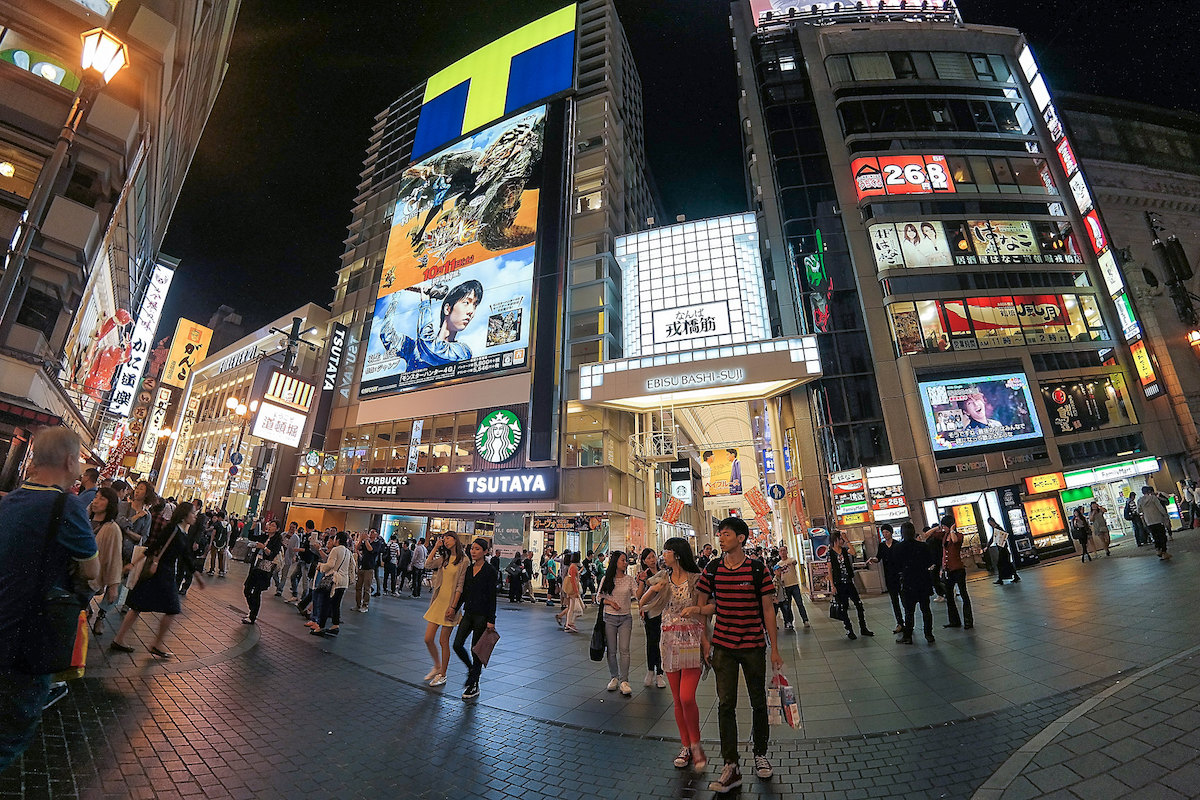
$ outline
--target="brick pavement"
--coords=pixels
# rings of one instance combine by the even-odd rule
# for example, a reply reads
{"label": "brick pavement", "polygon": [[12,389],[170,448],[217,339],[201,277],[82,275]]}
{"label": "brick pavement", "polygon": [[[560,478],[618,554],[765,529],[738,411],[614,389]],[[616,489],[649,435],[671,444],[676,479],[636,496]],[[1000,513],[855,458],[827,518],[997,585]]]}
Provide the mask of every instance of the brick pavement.
{"label": "brick pavement", "polygon": [[[459,701],[453,673],[445,691],[431,690],[388,674],[392,648],[424,659],[421,642],[385,636],[388,617],[416,618],[418,610],[400,600],[366,615],[350,614],[341,642],[298,636],[296,613],[267,597],[259,627],[240,626],[239,583],[233,579],[203,595],[193,590],[179,636],[196,636],[195,658],[166,668],[137,653],[129,664],[108,662],[72,687],[72,693],[47,713],[37,742],[22,761],[0,777],[0,798],[305,797],[709,797],[706,786],[716,769],[697,779],[670,768],[674,747],[667,735],[604,733],[588,719],[541,708],[535,700],[520,709]],[[1107,791],[1144,796],[1178,797],[1194,770],[1200,711],[1194,660],[1188,658],[1146,673],[1129,685],[1128,675],[1076,675],[1074,687],[932,724],[840,736],[812,736],[808,720],[799,736],[779,736],[772,748],[778,775],[770,784],[749,779],[742,796],[823,798],[892,797],[971,798],[1008,759],[1085,703],[1117,687],[1035,753],[1025,769],[1002,787],[1004,797],[1103,797]],[[1080,588],[1076,563],[1053,565],[1029,572],[1026,583],[1038,586],[1046,617],[1025,621],[1025,637],[1041,629],[1057,630],[1074,643],[1089,624],[1108,647],[1125,647],[1129,632],[1105,623],[1104,601],[1146,620],[1189,611],[1170,601],[1170,592],[1194,585],[1199,559],[1176,541],[1178,558],[1170,566],[1119,557]],[[579,670],[576,681],[592,679],[594,667],[577,665],[570,650],[550,651],[562,661],[532,656],[548,652],[510,639],[501,645],[521,652],[545,680],[557,672]],[[1135,574],[1160,566],[1166,569],[1154,594],[1131,604],[1106,590],[1122,568]],[[804,664],[843,644],[824,627],[811,634],[821,647],[800,653]],[[1198,640],[1197,628],[1163,621],[1178,652]],[[1171,639],[1149,624],[1142,645],[1166,660]],[[950,669],[961,663],[948,656],[913,648],[922,664]],[[374,634],[382,657],[368,664],[354,640]],[[539,608],[511,613],[534,625],[553,624]],[[1081,588],[1093,609],[1092,620],[1076,617]],[[498,698],[501,679],[487,671],[483,688]],[[664,699],[638,687],[643,705]],[[871,648],[895,648],[881,632]],[[871,600],[871,614],[882,618],[883,605]],[[835,682],[839,695],[859,691]],[[1079,649],[1076,661],[1093,657]]]}

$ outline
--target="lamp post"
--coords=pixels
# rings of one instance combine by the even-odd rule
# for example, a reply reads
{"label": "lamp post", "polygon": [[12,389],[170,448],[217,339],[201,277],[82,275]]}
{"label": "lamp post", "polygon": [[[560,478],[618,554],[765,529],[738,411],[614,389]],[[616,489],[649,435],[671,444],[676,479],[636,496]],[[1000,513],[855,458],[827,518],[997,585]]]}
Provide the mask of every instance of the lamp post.
{"label": "lamp post", "polygon": [[161,470],[162,447],[165,442],[176,439],[178,433],[167,426],[159,430],[156,434],[158,441],[156,445],[154,458],[152,465],[150,478],[153,483],[157,483],[158,474]]}
{"label": "lamp post", "polygon": [[[229,397],[226,402],[226,406],[232,415],[235,415],[241,419],[238,436],[234,447],[230,454],[240,452],[245,430],[250,418],[250,414],[257,409],[258,401],[251,401],[248,405],[235,397]],[[230,472],[228,476],[220,508],[224,510],[230,493],[234,473]]]}
{"label": "lamp post", "polygon": [[122,69],[128,65],[127,48],[121,41],[105,30],[97,28],[82,34],[82,78],[72,106],[52,154],[41,170],[18,226],[18,230],[6,259],[4,275],[0,280],[0,344],[6,342],[18,315],[28,286],[28,278],[23,273],[24,264],[52,195],[52,191],[80,126],[85,119],[100,90]]}

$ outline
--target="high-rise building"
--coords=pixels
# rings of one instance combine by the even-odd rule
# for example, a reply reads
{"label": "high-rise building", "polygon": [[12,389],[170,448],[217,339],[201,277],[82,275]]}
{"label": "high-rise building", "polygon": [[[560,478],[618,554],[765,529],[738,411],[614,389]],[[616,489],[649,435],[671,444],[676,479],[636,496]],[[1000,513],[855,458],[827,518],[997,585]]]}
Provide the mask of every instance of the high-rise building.
{"label": "high-rise building", "polygon": [[920,528],[949,513],[974,549],[987,539],[989,517],[1012,529],[1025,556],[1071,548],[1066,517],[1093,498],[1109,509],[1110,526],[1121,532],[1123,495],[1147,482],[1167,491],[1181,475],[1185,449],[1155,349],[1116,254],[1127,242],[1110,240],[1105,197],[1092,189],[1055,107],[1050,84],[1019,30],[964,22],[953,2],[801,3],[779,0],[734,1],[731,21],[742,86],[741,107],[750,189],[779,297],[780,329],[814,334],[821,351],[822,378],[792,393],[797,418],[810,420],[813,436],[797,446],[808,512],[874,547],[873,523],[911,519]]}
{"label": "high-rise building", "polygon": [[[174,205],[224,74],[239,0],[165,0],[153,3],[136,0],[23,0],[0,3],[0,241],[11,242],[24,215],[34,231],[22,268],[14,271],[13,295],[0,329],[0,489],[11,486],[33,427],[61,422],[81,434],[93,463],[101,464],[113,427],[129,413],[129,397],[141,391],[141,369],[153,344],[154,328],[175,261],[161,255],[160,248]],[[81,34],[97,27],[109,31],[125,44],[127,66],[102,87],[83,71]],[[15,264],[11,250],[5,265]]]}
{"label": "high-rise building", "polygon": [[642,228],[658,213],[644,155],[640,80],[611,0],[584,0],[547,15],[454,62],[403,95],[375,118],[337,281],[330,318],[346,328],[345,346],[326,382],[335,392],[328,430],[315,431],[311,451],[297,465],[290,512],[296,519],[317,513],[330,524],[416,533],[450,530],[491,535],[531,512],[522,540],[578,549],[601,548],[609,535],[624,538],[627,517],[639,513],[645,488],[627,466],[622,444],[633,428],[626,415],[572,406],[580,363],[620,355],[621,277],[612,253],[617,236]]}

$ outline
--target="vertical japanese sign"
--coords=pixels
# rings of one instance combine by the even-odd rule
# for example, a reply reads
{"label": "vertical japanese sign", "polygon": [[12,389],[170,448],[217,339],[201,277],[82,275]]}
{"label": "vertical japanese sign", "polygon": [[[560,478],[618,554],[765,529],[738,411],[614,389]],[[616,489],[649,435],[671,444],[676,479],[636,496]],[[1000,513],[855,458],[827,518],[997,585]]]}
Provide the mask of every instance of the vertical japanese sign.
{"label": "vertical japanese sign", "polygon": [[144,296],[130,344],[131,355],[128,361],[121,367],[108,408],[108,413],[121,418],[128,417],[137,393],[138,383],[145,369],[149,355],[154,343],[153,339],[162,313],[162,308],[172,281],[174,270],[159,263],[155,267]]}
{"label": "vertical japanese sign", "polygon": [[206,357],[211,341],[213,333],[212,329],[182,317],[178,322],[161,381],[165,385],[183,389],[193,369]]}

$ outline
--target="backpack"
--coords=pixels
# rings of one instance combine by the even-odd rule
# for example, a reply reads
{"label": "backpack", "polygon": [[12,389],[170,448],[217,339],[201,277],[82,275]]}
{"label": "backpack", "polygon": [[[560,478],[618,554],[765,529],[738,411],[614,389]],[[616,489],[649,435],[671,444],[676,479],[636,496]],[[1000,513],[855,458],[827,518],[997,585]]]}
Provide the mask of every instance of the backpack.
{"label": "backpack", "polygon": [[[757,605],[761,617],[763,616],[761,603],[762,589],[765,581],[766,565],[760,560],[746,556],[751,566],[755,593],[760,601]],[[708,576],[713,590],[710,594],[710,598],[716,598],[716,576],[718,568],[722,562],[721,557],[715,557],[704,567],[704,574]]]}
{"label": "backpack", "polygon": [[1131,521],[1135,520],[1138,516],[1135,498],[1130,497],[1125,506],[1123,514],[1124,519]]}
{"label": "backpack", "polygon": [[224,523],[218,521],[212,526],[214,531],[212,541],[214,545],[217,549],[223,549],[228,544],[228,531]]}

